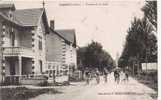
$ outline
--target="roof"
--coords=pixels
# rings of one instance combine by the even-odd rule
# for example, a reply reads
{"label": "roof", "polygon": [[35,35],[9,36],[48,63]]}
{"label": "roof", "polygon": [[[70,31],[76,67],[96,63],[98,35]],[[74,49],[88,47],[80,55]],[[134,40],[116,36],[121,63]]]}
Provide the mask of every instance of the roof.
{"label": "roof", "polygon": [[[15,25],[17,25],[21,27],[30,27],[37,26],[40,19],[40,18],[44,18],[43,19],[45,25],[46,33],[49,33],[49,29],[48,22],[45,10],[44,8],[35,8],[31,9],[27,9],[17,10],[13,11],[13,19],[7,17],[7,16],[0,12],[0,16],[1,16],[8,21],[14,24]],[[14,4],[0,4],[0,8],[11,7],[13,6],[14,8]]]}
{"label": "roof", "polygon": [[0,9],[5,9],[10,8],[14,10],[15,10],[15,8],[14,4],[0,4]]}
{"label": "roof", "polygon": [[18,10],[14,11],[13,16],[15,17],[13,18],[17,20],[16,21],[20,24],[24,26],[37,26],[37,24],[39,20],[43,13],[44,9],[42,8],[36,8],[34,9],[28,9]]}
{"label": "roof", "polygon": [[76,44],[76,40],[75,31],[74,29],[63,29],[59,30],[55,30],[55,32],[61,36],[63,38],[71,43]]}
{"label": "roof", "polygon": [[14,21],[7,17],[7,16],[0,12],[0,16],[6,20],[6,21],[10,22],[14,25],[16,25],[22,27],[17,21]]}

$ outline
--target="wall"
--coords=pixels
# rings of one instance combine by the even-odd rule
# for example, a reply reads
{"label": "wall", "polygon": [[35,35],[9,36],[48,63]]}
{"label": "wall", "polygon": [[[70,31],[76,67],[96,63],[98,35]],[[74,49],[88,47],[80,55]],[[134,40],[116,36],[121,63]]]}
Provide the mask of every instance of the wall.
{"label": "wall", "polygon": [[10,37],[9,32],[9,27],[5,25],[6,26],[5,31],[5,37],[3,38],[4,44],[3,42],[3,47],[11,47]]}
{"label": "wall", "polygon": [[60,73],[62,65],[65,64],[65,53],[63,49],[64,47],[65,49],[65,44],[63,39],[56,34],[51,32],[50,34],[46,35],[46,48],[47,48],[46,52],[47,62],[48,60],[47,68],[48,66],[52,61],[52,64],[51,65],[56,67],[57,68],[52,68],[56,70],[55,73],[55,75],[62,75],[62,73]]}
{"label": "wall", "polygon": [[[39,62],[41,59],[42,63],[42,68],[43,72],[44,72],[46,68],[45,64],[46,66],[46,54],[45,51],[46,53],[45,39],[46,41],[45,36],[45,30],[44,25],[42,19],[41,19],[38,24],[38,27],[35,28],[32,33],[34,33],[34,37],[33,35],[34,41],[34,48],[33,46],[34,54],[35,54],[34,57],[34,70],[35,74],[40,74],[41,73],[40,70],[40,64]],[[42,50],[39,50],[39,44],[38,46],[39,42],[39,37],[42,37]]]}
{"label": "wall", "polygon": [[0,48],[0,82],[1,84],[2,76],[2,56],[1,49],[1,45]]}
{"label": "wall", "polygon": [[67,64],[68,65],[72,63],[76,65],[76,48],[75,48],[68,44],[61,38],[56,34],[52,33],[49,34],[45,37],[47,38],[46,43],[47,52],[46,53],[47,57],[47,61],[60,62],[63,64]]}
{"label": "wall", "polygon": [[[15,42],[14,40],[15,46],[13,47],[23,47],[32,48],[32,43],[31,45],[32,41],[32,35],[30,31],[31,30],[24,29],[26,30],[17,30],[19,29],[15,27],[14,26],[13,31],[15,34]],[[11,26],[7,25],[6,24],[5,34],[3,47],[12,47],[11,41],[11,37],[10,34],[12,29]]]}
{"label": "wall", "polygon": [[72,47],[72,45],[70,45],[66,44],[66,64],[69,65],[73,65],[73,63],[76,68],[77,65],[77,61],[76,52],[76,48]]}
{"label": "wall", "polygon": [[21,33],[19,34],[20,40],[20,46],[30,48],[32,48],[32,34],[30,30],[24,29],[26,30],[22,30],[18,33]]}
{"label": "wall", "polygon": [[63,40],[57,35],[53,33],[51,33],[47,35],[46,36],[47,40],[46,38],[46,49],[47,47],[46,53],[47,57],[47,61],[57,62],[61,62],[62,60],[62,56],[61,58],[62,54],[62,42]]}
{"label": "wall", "polygon": [[77,68],[77,52],[75,47],[72,47],[72,63],[74,63],[75,67],[76,70]]}
{"label": "wall", "polygon": [[9,68],[10,65],[8,60],[5,60],[5,73],[6,75],[10,75],[10,66]]}
{"label": "wall", "polygon": [[2,19],[0,17],[0,84],[2,79],[2,73],[1,75],[2,71],[2,53],[1,49],[2,45],[2,36],[1,38],[2,34],[2,21],[1,23]]}
{"label": "wall", "polygon": [[[47,38],[46,41],[46,46],[47,50],[46,54],[47,60],[49,63],[52,62],[62,64],[58,67],[60,68],[54,68],[57,70],[64,73],[66,73],[65,71],[69,70],[68,66],[72,64],[74,64],[74,66],[78,66],[76,64],[76,48],[72,47],[71,45],[66,43],[65,40],[64,40],[59,36],[55,33],[51,33],[47,35],[46,38]],[[57,72],[56,70],[56,75],[57,73]]]}

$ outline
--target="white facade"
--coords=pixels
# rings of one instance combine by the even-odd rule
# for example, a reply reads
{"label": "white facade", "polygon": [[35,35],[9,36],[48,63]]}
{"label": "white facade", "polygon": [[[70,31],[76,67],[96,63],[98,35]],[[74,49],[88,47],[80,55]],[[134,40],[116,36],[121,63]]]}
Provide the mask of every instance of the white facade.
{"label": "white facade", "polygon": [[[2,56],[0,57],[2,62],[1,68],[0,71],[6,75],[4,76],[11,76],[15,75],[17,76],[33,74],[41,74],[45,71],[46,65],[46,49],[45,45],[46,37],[45,38],[46,32],[45,25],[43,16],[39,16],[39,21],[38,21],[36,26],[29,27],[25,27],[14,24],[1,16],[0,17],[0,34],[2,38],[0,40],[1,46],[0,44],[0,49],[3,48],[3,51],[1,51]],[[41,13],[45,13],[43,11],[43,9]],[[1,79],[1,75],[2,75],[1,73],[0,77]]]}
{"label": "white facade", "polygon": [[[46,41],[45,36],[45,31],[44,26],[42,22],[42,20],[40,20],[38,24],[38,27],[34,29],[36,30],[33,31],[34,35],[33,37],[34,39],[33,43],[34,45],[33,49],[34,53],[34,60],[33,58],[34,62],[34,66],[36,66],[38,67],[35,67],[34,72],[37,74],[44,72],[46,67],[45,68],[46,64],[46,54],[45,51],[46,53],[45,39]],[[39,49],[39,41],[43,42],[42,43],[42,49],[43,50]],[[42,66],[41,64],[42,61]]]}

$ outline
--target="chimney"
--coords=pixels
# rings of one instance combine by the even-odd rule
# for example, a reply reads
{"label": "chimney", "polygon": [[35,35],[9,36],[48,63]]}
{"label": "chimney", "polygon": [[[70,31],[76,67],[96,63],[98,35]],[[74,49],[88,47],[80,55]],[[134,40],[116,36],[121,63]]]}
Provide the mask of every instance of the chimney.
{"label": "chimney", "polygon": [[54,20],[50,20],[50,28],[54,30],[55,28],[55,24]]}

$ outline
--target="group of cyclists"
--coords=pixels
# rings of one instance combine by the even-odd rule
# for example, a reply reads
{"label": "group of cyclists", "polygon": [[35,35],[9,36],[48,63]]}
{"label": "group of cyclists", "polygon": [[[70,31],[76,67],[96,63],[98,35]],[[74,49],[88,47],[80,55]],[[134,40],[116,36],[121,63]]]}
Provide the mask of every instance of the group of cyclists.
{"label": "group of cyclists", "polygon": [[[90,80],[95,79],[97,84],[101,83],[100,82],[100,76],[103,75],[104,81],[104,83],[107,83],[108,81],[108,74],[111,74],[109,73],[114,72],[114,78],[116,83],[119,84],[120,81],[128,82],[129,78],[128,80],[129,75],[128,75],[127,71],[123,71],[117,70],[109,72],[107,68],[104,68],[102,72],[99,71],[97,67],[96,69],[92,70],[88,70],[85,72],[86,84],[88,85],[90,82]],[[124,76],[123,77],[121,80],[120,76]]]}
{"label": "group of cyclists", "polygon": [[92,71],[89,70],[85,72],[86,82],[88,85],[90,81],[90,80],[94,78],[96,79],[96,83],[99,84],[100,80],[100,73],[98,69],[96,69]]}
{"label": "group of cyclists", "polygon": [[[129,78],[128,72],[127,71],[123,71],[115,70],[114,73],[115,82],[118,84],[121,82],[119,81],[128,82]],[[123,77],[120,77],[121,76]]]}

